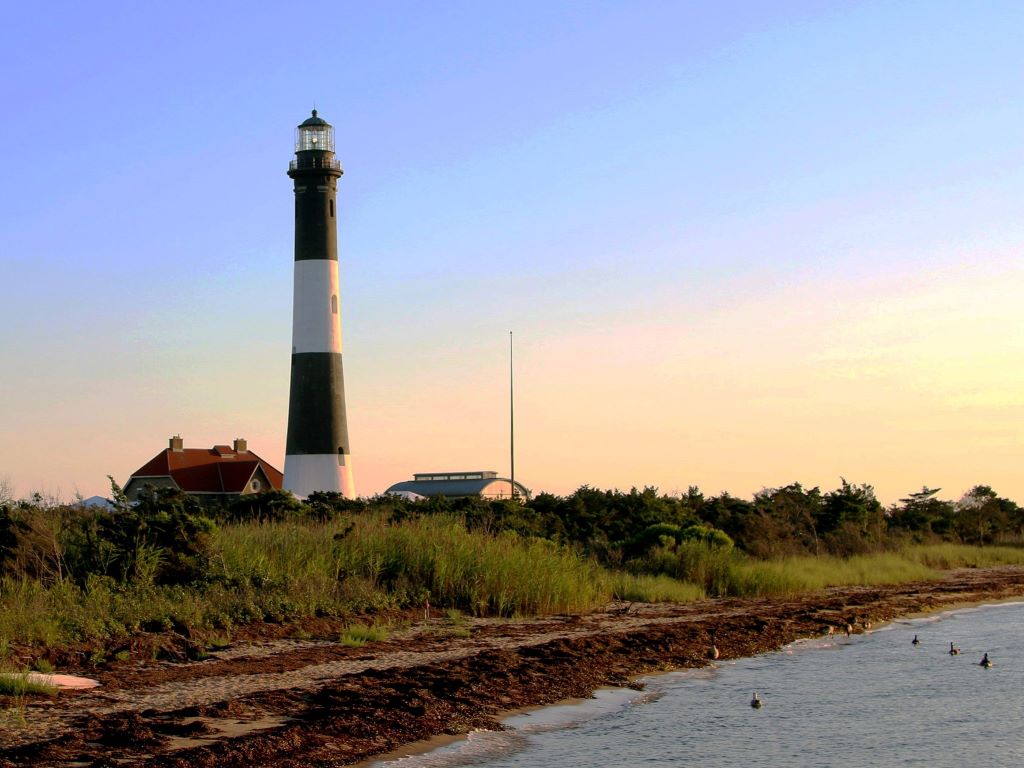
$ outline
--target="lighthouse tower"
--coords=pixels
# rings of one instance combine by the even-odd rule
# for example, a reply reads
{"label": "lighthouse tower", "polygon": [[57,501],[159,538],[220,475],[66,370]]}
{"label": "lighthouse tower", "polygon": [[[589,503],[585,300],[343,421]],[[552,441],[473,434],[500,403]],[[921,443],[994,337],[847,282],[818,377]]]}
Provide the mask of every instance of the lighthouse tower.
{"label": "lighthouse tower", "polygon": [[288,175],[293,179],[295,199],[295,252],[293,325],[290,393],[284,480],[284,487],[302,498],[315,491],[338,491],[348,498],[355,497],[344,397],[336,216],[336,187],[343,170],[335,155],[334,129],[314,111],[296,130],[295,159],[289,163]]}

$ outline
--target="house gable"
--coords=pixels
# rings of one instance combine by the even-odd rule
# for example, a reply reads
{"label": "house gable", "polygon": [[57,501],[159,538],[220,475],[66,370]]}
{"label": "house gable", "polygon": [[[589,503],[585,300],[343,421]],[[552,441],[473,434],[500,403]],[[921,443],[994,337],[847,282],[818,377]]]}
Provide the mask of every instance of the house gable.
{"label": "house gable", "polygon": [[156,487],[177,488],[193,496],[235,496],[282,488],[283,474],[249,449],[244,440],[236,440],[233,446],[219,445],[209,449],[185,448],[180,437],[171,438],[169,446],[134,473],[125,486],[125,492],[133,501],[146,483]]}

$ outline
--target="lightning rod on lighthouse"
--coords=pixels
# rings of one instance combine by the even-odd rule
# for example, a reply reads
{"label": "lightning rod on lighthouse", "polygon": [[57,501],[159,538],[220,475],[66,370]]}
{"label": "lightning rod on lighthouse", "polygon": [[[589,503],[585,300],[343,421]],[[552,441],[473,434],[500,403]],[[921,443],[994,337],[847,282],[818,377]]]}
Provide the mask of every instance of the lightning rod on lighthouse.
{"label": "lightning rod on lighthouse", "polygon": [[284,487],[303,498],[315,491],[338,491],[348,498],[355,497],[344,393],[336,214],[336,185],[343,172],[335,156],[334,129],[313,110],[312,115],[296,128],[295,157],[289,164],[288,175],[293,179],[295,200],[295,250],[291,376],[284,481]]}

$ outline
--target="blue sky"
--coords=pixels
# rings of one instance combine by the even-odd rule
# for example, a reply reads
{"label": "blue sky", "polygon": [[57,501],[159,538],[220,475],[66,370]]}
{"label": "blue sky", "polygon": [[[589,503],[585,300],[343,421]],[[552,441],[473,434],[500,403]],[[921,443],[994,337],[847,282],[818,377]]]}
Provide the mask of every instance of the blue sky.
{"label": "blue sky", "polygon": [[247,436],[253,449],[282,466],[291,314],[292,192],[285,171],[296,125],[314,104],[334,126],[345,173],[339,193],[346,371],[354,465],[359,491],[372,494],[417,471],[507,468],[506,333],[516,331],[519,380],[517,474],[536,490],[647,485],[745,493],[795,480],[831,488],[840,478],[874,483],[887,501],[928,483],[953,498],[979,482],[1024,502],[1020,471],[1024,371],[1020,314],[1024,113],[1019,49],[1024,9],[1019,3],[887,2],[356,3],[56,4],[7,8],[0,57],[2,183],[0,187],[0,361],[0,472],[18,492],[102,493],[107,473],[122,481],[179,432],[192,447]]}

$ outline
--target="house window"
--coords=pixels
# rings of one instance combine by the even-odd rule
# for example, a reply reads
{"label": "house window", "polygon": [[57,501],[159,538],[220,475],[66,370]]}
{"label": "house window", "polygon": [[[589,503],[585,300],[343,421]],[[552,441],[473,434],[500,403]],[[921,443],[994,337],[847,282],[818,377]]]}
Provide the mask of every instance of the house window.
{"label": "house window", "polygon": [[250,484],[250,488],[252,492],[257,493],[261,490],[262,486],[259,479],[253,479]]}
{"label": "house window", "polygon": [[337,295],[332,295],[331,300],[331,310],[333,314],[338,314],[338,304]]}

